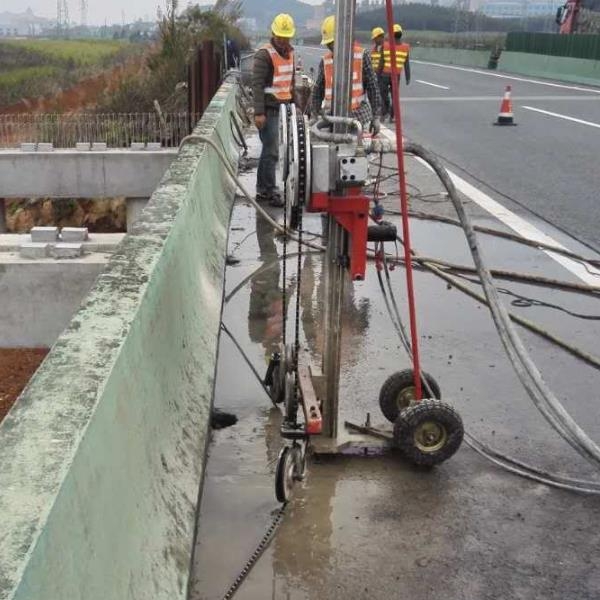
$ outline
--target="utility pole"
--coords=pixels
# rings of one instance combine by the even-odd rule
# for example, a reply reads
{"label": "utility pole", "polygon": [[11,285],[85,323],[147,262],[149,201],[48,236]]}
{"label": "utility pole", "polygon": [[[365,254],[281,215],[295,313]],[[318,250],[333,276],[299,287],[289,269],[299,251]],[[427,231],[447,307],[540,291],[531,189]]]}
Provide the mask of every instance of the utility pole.
{"label": "utility pole", "polygon": [[87,27],[88,11],[88,0],[80,0],[80,25],[83,27]]}

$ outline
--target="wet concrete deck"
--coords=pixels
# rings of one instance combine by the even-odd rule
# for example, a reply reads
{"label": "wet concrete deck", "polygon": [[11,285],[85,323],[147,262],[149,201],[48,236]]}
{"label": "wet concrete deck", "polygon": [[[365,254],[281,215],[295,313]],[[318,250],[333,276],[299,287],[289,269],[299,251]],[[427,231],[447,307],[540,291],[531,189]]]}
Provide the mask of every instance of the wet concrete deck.
{"label": "wet concrete deck", "polygon": [[[599,533],[593,525],[600,516],[600,500],[557,490],[513,476],[489,464],[463,445],[453,459],[431,471],[416,470],[395,455],[345,456],[311,461],[307,480],[298,487],[278,534],[235,597],[242,600],[367,598],[454,599],[588,599],[600,597]],[[499,450],[552,471],[592,478],[593,470],[552,431],[528,400],[500,346],[487,309],[428,273],[415,273],[423,365],[440,383],[443,396],[460,411],[468,431]],[[215,405],[238,415],[236,426],[213,433],[204,491],[190,599],[211,600],[221,598],[257,544],[278,505],[274,496],[274,467],[281,441],[278,434],[279,416],[230,341],[222,335]],[[227,302],[222,318],[261,372],[281,336],[281,266],[275,259],[282,249],[272,230],[240,199],[231,221],[230,252],[242,262],[227,269],[228,294],[262,265],[275,264],[247,281]],[[377,404],[379,388],[389,374],[409,366],[392,329],[371,262],[366,281],[349,287],[345,306],[341,390],[341,418],[362,422],[369,411],[375,424],[385,425]],[[600,373],[530,333],[521,334],[549,384],[593,439],[600,440],[600,421],[597,395]],[[576,281],[574,276],[540,251],[485,235],[482,240],[490,266]],[[412,220],[413,245],[422,254],[471,265],[462,230],[445,224]],[[597,350],[599,321],[577,319],[554,309],[540,306],[511,309],[594,354]],[[322,342],[320,319],[321,256],[304,257],[301,321],[304,344],[317,361]],[[413,209],[454,216],[451,205],[437,194],[441,187],[422,166],[409,159],[408,172]],[[587,314],[600,314],[597,298],[502,280],[501,288]],[[402,314],[406,315],[404,269],[392,271],[392,281]],[[478,224],[506,229],[471,202],[468,209]],[[591,255],[543,222],[535,224],[576,251]],[[321,233],[319,216],[305,218],[306,230]],[[288,275],[295,272],[296,259],[289,260]],[[243,179],[251,185],[255,177],[251,171]],[[251,139],[252,155],[257,155],[257,143]],[[385,202],[397,206],[397,197]]]}

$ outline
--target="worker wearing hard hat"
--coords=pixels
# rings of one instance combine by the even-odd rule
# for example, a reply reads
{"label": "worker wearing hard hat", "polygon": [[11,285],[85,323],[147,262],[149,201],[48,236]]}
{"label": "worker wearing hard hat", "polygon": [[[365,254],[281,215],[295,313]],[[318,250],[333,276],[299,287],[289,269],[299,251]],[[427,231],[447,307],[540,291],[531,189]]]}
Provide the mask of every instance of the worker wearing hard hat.
{"label": "worker wearing hard hat", "polygon": [[[380,76],[381,86],[381,92],[383,104],[383,117],[389,114],[391,122],[394,118],[394,106],[391,98],[392,92],[392,55],[390,42],[386,41],[383,45],[382,52],[382,59],[379,65],[376,69]],[[394,24],[393,28],[394,38],[396,49],[396,66],[399,76],[403,70],[405,74],[406,85],[410,84],[410,66],[409,59],[410,45],[401,41],[403,30],[399,24]],[[398,80],[400,83],[400,76]]]}
{"label": "worker wearing hard hat", "polygon": [[385,33],[383,28],[379,27],[372,28],[371,36],[372,46],[370,55],[373,66],[376,71],[380,63],[382,56],[382,52],[383,46],[385,39]]}
{"label": "worker wearing hard hat", "polygon": [[[348,101],[352,117],[360,121],[365,129],[370,126],[370,131],[375,134],[379,133],[380,127],[381,99],[379,87],[369,51],[364,50],[361,46],[355,43],[353,50],[351,96]],[[333,96],[333,56],[335,40],[335,18],[331,16],[324,20],[321,29],[322,37],[321,44],[326,46],[329,51],[324,56],[320,63],[316,81],[313,89],[312,102],[312,109],[314,116],[322,111],[331,112]]]}
{"label": "worker wearing hard hat", "polygon": [[254,104],[254,119],[262,144],[262,149],[257,172],[256,197],[259,202],[268,202],[274,206],[283,206],[283,202],[276,183],[276,168],[279,157],[279,113],[280,105],[292,102],[294,89],[294,53],[290,42],[296,33],[293,18],[287,14],[279,14],[274,19],[271,26],[271,41],[256,52],[254,58],[252,81]]}

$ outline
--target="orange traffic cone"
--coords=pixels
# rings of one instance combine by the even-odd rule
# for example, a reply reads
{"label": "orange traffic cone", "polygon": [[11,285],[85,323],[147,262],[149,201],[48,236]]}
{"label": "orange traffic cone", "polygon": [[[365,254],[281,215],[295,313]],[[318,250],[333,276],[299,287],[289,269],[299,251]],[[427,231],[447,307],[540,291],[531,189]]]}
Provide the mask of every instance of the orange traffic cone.
{"label": "orange traffic cone", "polygon": [[507,84],[505,91],[501,104],[500,111],[497,120],[493,125],[517,125],[514,122],[514,118],[512,106],[511,93],[511,86]]}

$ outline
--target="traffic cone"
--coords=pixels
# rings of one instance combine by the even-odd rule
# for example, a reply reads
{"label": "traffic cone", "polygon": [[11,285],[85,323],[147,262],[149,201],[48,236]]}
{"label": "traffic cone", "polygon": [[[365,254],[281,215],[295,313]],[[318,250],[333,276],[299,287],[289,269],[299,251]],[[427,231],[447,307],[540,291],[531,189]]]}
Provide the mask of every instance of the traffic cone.
{"label": "traffic cone", "polygon": [[507,84],[505,91],[501,104],[500,111],[497,120],[493,125],[517,125],[514,122],[514,118],[512,106],[511,93],[511,86]]}

